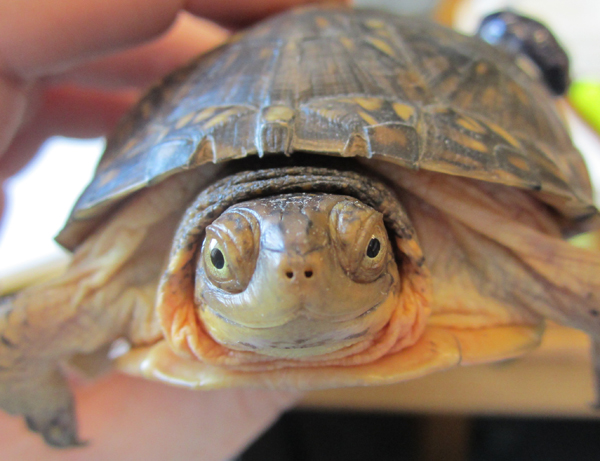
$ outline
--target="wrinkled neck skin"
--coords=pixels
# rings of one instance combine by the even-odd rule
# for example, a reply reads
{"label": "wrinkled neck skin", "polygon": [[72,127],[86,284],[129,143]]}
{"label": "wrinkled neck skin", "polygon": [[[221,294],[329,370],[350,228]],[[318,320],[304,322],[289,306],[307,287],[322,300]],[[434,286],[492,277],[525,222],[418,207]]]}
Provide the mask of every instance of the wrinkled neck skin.
{"label": "wrinkled neck skin", "polygon": [[380,213],[351,197],[325,194],[291,194],[257,199],[232,206],[208,227],[196,269],[195,300],[204,329],[218,343],[232,350],[257,352],[268,356],[294,359],[329,354],[376,337],[388,323],[400,297],[401,280],[391,244]]}

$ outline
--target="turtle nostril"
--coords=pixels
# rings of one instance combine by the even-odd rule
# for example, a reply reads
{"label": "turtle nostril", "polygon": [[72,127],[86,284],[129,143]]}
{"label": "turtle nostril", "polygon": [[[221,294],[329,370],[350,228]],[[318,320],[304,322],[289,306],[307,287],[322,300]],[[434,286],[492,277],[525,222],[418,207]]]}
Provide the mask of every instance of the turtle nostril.
{"label": "turtle nostril", "polygon": [[291,271],[287,271],[285,275],[286,275],[287,278],[292,279],[294,275],[295,274]]}
{"label": "turtle nostril", "polygon": [[311,278],[313,276],[313,272],[312,270],[308,270],[304,272],[305,277],[307,278]]}

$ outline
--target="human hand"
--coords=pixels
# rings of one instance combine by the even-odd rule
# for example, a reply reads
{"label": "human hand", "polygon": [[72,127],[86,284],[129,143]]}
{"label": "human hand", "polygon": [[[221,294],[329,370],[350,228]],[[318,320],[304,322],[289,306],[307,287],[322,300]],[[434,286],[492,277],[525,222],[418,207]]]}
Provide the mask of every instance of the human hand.
{"label": "human hand", "polygon": [[55,460],[60,461],[153,460],[197,460],[208,461],[229,459],[238,453],[273,422],[283,410],[292,405],[298,398],[297,394],[266,390],[232,389],[213,391],[191,391],[113,373],[88,386],[74,386],[81,439],[88,442],[85,446],[65,449],[47,447],[37,433],[27,431],[21,417],[10,416],[0,411],[0,458],[9,461]]}
{"label": "human hand", "polygon": [[[35,153],[43,141],[53,135],[92,137],[103,135],[112,128],[123,113],[139,96],[139,91],[160,76],[225,39],[230,29],[246,24],[283,8],[309,1],[295,0],[233,0],[226,2],[191,0],[186,2],[171,0],[20,0],[0,2],[0,161],[0,183],[20,169]],[[264,391],[232,390],[209,392],[191,392],[124,376],[112,375],[76,391],[82,439],[91,441],[89,446],[68,451],[56,451],[46,447],[38,437],[27,432],[23,420],[0,413],[0,456],[4,459],[104,459],[188,459],[193,456],[208,460],[224,458],[237,452],[296,399],[297,395]],[[218,25],[194,15],[218,21]],[[3,202],[0,188],[0,217]]]}

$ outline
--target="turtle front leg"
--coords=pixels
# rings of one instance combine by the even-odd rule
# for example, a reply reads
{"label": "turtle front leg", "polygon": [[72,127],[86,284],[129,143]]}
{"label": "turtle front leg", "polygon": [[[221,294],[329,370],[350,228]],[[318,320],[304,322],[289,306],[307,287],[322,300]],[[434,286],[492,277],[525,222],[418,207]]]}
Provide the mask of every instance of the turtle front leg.
{"label": "turtle front leg", "polygon": [[75,418],[73,397],[64,377],[58,368],[54,366],[44,366],[24,368],[14,367],[0,370],[0,407],[12,414],[23,414],[30,430],[40,433],[49,445],[57,447],[64,447],[80,445],[77,433],[77,423]]}
{"label": "turtle front leg", "polygon": [[61,363],[75,354],[87,354],[101,348],[118,337],[139,341],[139,337],[149,340],[159,337],[159,328],[152,315],[156,288],[156,279],[143,285],[135,285],[135,267],[130,267],[121,272],[115,280],[100,289],[92,291],[75,305],[72,301],[78,299],[79,283],[85,284],[85,279],[76,283],[54,282],[51,286],[45,285],[34,287],[10,298],[4,298],[0,305],[0,407],[12,414],[23,414],[30,429],[40,433],[48,444],[59,448],[81,444],[78,439],[73,397],[61,369]]}
{"label": "turtle front leg", "polygon": [[[0,307],[1,316],[0,325],[0,406],[10,414],[23,414],[30,429],[41,434],[49,445],[60,447],[78,445],[77,428],[72,394],[58,365],[58,360],[64,347],[55,348],[47,330],[39,330],[38,325],[46,322],[41,319],[29,318],[29,312],[39,310],[37,304],[44,304],[49,313],[53,311],[60,315],[61,303],[47,303],[46,297],[42,296],[37,297],[39,303],[32,302],[28,292],[21,295],[3,298]],[[68,302],[69,291],[64,291],[61,301]],[[68,338],[66,342],[71,342],[74,338]],[[60,333],[60,328],[54,332]]]}
{"label": "turtle front leg", "polygon": [[78,248],[67,271],[58,279],[28,288],[10,297],[0,298],[0,407],[11,413],[24,415],[30,429],[41,433],[48,443],[55,446],[69,446],[78,444],[73,399],[60,368],[61,364],[80,354],[92,354],[121,336],[134,345],[149,344],[161,338],[161,331],[154,309],[158,281],[169,250],[175,228],[181,216],[181,208],[197,186],[189,177],[181,174],[179,179],[166,181],[158,186],[148,189],[124,206]]}

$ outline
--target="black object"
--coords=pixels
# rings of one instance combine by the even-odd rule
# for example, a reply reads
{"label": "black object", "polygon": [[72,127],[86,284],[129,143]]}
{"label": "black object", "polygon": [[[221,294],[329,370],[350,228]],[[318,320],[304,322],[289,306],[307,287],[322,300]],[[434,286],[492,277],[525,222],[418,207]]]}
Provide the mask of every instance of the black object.
{"label": "black object", "polygon": [[514,55],[523,54],[529,57],[541,70],[545,83],[557,95],[563,95],[570,84],[569,73],[569,58],[565,51],[551,32],[545,25],[537,21],[510,11],[502,11],[490,15],[484,18],[479,27],[477,35],[488,43],[502,48]]}

